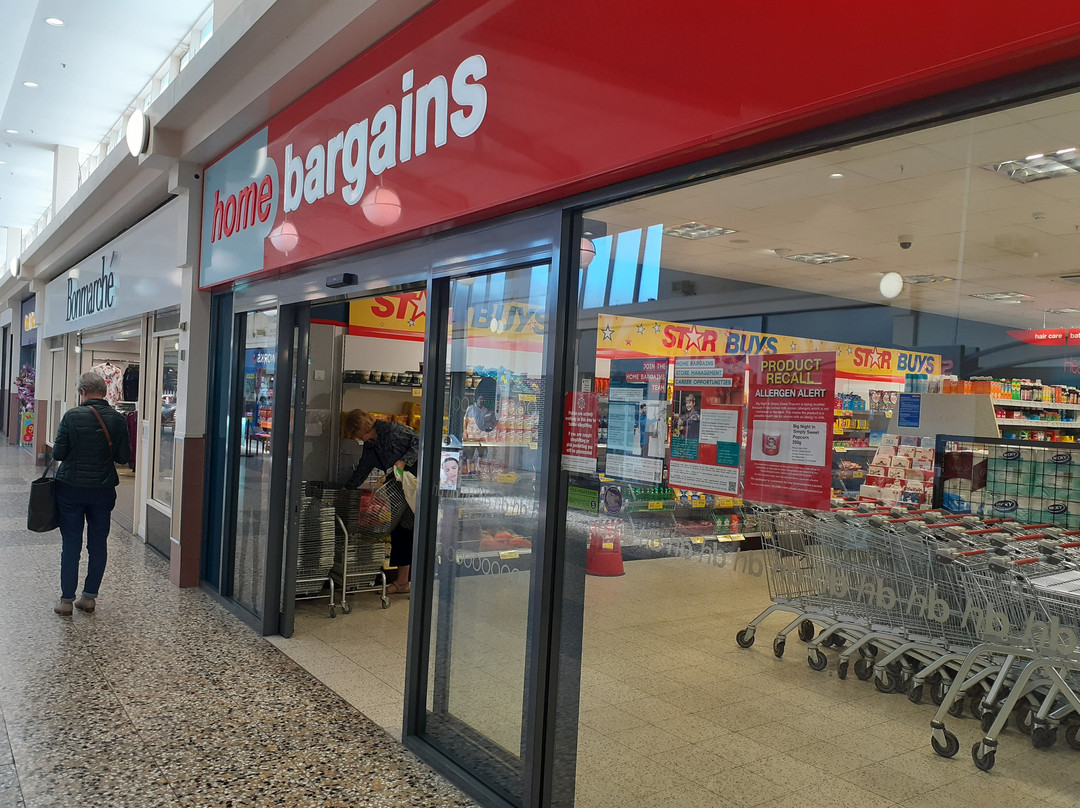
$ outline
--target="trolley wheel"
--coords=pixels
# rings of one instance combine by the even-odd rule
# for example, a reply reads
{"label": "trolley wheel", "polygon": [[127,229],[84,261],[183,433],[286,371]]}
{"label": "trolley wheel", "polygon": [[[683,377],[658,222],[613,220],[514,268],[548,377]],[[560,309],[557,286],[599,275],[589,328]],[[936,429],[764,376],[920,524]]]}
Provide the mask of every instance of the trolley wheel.
{"label": "trolley wheel", "polygon": [[907,696],[910,701],[915,704],[919,704],[922,702],[924,685],[920,684],[915,684],[914,680],[910,680],[907,692]]}
{"label": "trolley wheel", "polygon": [[961,693],[948,708],[948,715],[959,718],[963,716],[965,703],[965,698]]}
{"label": "trolley wheel", "polygon": [[981,693],[977,693],[969,696],[966,700],[966,705],[970,714],[974,718],[981,720],[982,716],[985,711],[983,704],[983,697]]}
{"label": "trolley wheel", "polygon": [[739,647],[744,648],[749,648],[755,643],[755,633],[749,629],[741,629],[736,635],[736,641]]}
{"label": "trolley wheel", "polygon": [[898,679],[889,669],[881,670],[875,678],[875,686],[878,691],[886,694],[895,692],[898,686]]}
{"label": "trolley wheel", "polygon": [[994,767],[995,763],[996,751],[993,749],[988,750],[985,756],[980,756],[980,750],[982,746],[982,742],[976,742],[972,748],[972,758],[977,768],[982,771],[989,771]]}
{"label": "trolley wheel", "polygon": [[335,618],[336,616],[336,608],[334,604],[330,604],[329,609],[329,614],[330,618]]}
{"label": "trolley wheel", "polygon": [[873,675],[873,661],[867,658],[861,658],[854,663],[854,671],[857,678],[863,681],[869,680]]}
{"label": "trolley wheel", "polygon": [[983,709],[980,721],[983,732],[989,732],[990,729],[997,717],[997,711],[992,709]]}
{"label": "trolley wheel", "polygon": [[341,604],[341,609],[343,614],[351,614],[351,605],[344,599]]}
{"label": "trolley wheel", "polygon": [[381,601],[381,609],[388,609],[390,605],[390,599],[386,596],[382,596]]}
{"label": "trolley wheel", "polygon": [[1047,749],[1053,746],[1057,740],[1057,729],[1043,724],[1037,724],[1032,727],[1031,738],[1032,746],[1037,749]]}
{"label": "trolley wheel", "polygon": [[773,640],[772,648],[774,655],[778,658],[782,658],[784,654],[786,641],[783,637],[778,637]]}
{"label": "trolley wheel", "polygon": [[842,680],[846,679],[849,666],[849,661],[845,659],[838,661],[836,672],[837,677]]}
{"label": "trolley wheel", "polygon": [[1014,718],[1014,725],[1017,730],[1026,735],[1030,735],[1032,731],[1034,719],[1035,711],[1031,704],[1025,701],[1016,710]]}
{"label": "trolley wheel", "polygon": [[1078,732],[1080,732],[1080,723],[1070,723],[1065,730],[1065,740],[1070,747],[1075,750],[1080,750],[1080,738],[1078,738]]}
{"label": "trolley wheel", "polygon": [[940,745],[935,735],[931,737],[932,745],[934,750],[940,757],[951,758],[955,756],[959,750],[959,741],[956,735],[945,729],[945,745]]}
{"label": "trolley wheel", "polygon": [[818,649],[814,649],[808,656],[808,664],[814,671],[822,671],[828,666],[828,659],[826,655]]}
{"label": "trolley wheel", "polygon": [[930,692],[930,696],[933,703],[938,706],[942,704],[950,686],[948,682],[943,679],[940,679],[931,685]]}
{"label": "trolley wheel", "polygon": [[844,647],[847,642],[845,638],[838,634],[833,634],[828,636],[822,641],[822,645],[838,649]]}
{"label": "trolley wheel", "polygon": [[798,630],[798,635],[800,640],[807,642],[814,637],[815,629],[814,623],[810,620],[807,619],[802,621],[799,625]]}

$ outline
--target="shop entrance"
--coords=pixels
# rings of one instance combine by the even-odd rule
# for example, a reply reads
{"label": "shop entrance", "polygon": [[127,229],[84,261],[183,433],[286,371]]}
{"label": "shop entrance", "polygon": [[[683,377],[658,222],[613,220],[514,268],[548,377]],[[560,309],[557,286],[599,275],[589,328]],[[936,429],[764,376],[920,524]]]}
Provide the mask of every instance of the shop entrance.
{"label": "shop entrance", "polygon": [[[311,306],[308,317],[297,320],[295,388],[292,395],[297,422],[302,421],[302,433],[294,423],[295,439],[290,484],[293,519],[289,526],[282,634],[291,635],[296,619],[318,621],[346,616],[361,604],[382,610],[407,600],[392,596],[408,594],[413,518],[399,472],[417,472],[426,321],[426,289],[416,289]],[[401,652],[403,656],[405,620],[401,622]]]}
{"label": "shop entrance", "polygon": [[[108,389],[106,400],[127,419],[129,436],[133,450],[130,463],[116,466],[119,481],[116,504],[111,517],[126,530],[134,532],[137,489],[135,468],[140,459],[135,452],[139,413],[140,362],[142,353],[141,322],[135,321],[126,326],[123,325],[97,337],[84,334],[81,339],[78,373],[95,371],[105,378]],[[58,414],[54,423],[60,423]]]}

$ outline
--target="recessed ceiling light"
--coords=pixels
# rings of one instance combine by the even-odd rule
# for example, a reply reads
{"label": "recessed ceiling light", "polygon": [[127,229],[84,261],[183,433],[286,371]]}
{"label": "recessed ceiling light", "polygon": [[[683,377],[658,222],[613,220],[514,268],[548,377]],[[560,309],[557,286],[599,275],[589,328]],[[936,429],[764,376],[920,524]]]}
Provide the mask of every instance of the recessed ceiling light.
{"label": "recessed ceiling light", "polygon": [[853,256],[831,252],[813,252],[815,253],[795,254],[781,256],[786,260],[791,260],[813,265],[829,264],[857,260],[859,259]]}
{"label": "recessed ceiling light", "polygon": [[49,17],[44,20],[47,24],[56,27],[60,27],[64,25],[64,21],[58,18],[54,17]]}
{"label": "recessed ceiling light", "polygon": [[829,175],[829,177],[834,179],[843,178],[844,175],[841,173],[833,173]]}
{"label": "recessed ceiling light", "polygon": [[1018,303],[1024,300],[1029,300],[1033,297],[1022,293],[1010,292],[997,292],[993,293],[987,293],[969,294],[970,297],[996,302],[1009,303]]}
{"label": "recessed ceiling light", "polygon": [[945,282],[955,280],[954,278],[946,276],[930,274],[919,274],[915,275],[904,276],[905,282],[912,284],[923,284]]}
{"label": "recessed ceiling light", "polygon": [[29,88],[37,88],[39,87],[38,83],[31,81],[25,81],[22,86]]}
{"label": "recessed ceiling light", "polygon": [[982,165],[983,168],[1000,174],[1016,182],[1025,183],[1043,179],[1074,175],[1080,172],[1080,154],[1076,147],[1060,149],[1051,154],[1037,154],[1029,155],[1021,160],[1011,160],[1000,163]]}
{"label": "recessed ceiling light", "polygon": [[18,130],[14,129],[6,129],[5,131],[6,133],[11,135],[15,135],[19,134]]}
{"label": "recessed ceiling light", "polygon": [[664,229],[663,235],[694,240],[731,234],[738,231],[718,226],[711,226],[696,222],[689,222]]}

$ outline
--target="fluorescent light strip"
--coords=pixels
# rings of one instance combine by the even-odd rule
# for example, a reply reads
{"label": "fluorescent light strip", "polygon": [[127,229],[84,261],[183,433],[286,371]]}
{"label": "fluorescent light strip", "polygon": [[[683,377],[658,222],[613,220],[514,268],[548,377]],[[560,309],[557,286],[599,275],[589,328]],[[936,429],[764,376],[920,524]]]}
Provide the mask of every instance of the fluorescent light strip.
{"label": "fluorescent light strip", "polygon": [[830,264],[850,261],[859,260],[857,257],[833,252],[816,252],[812,253],[796,254],[783,256],[784,259],[814,265]]}
{"label": "fluorescent light strip", "polygon": [[665,228],[663,234],[667,236],[694,240],[731,234],[738,231],[718,226],[711,226],[693,221],[682,224]]}

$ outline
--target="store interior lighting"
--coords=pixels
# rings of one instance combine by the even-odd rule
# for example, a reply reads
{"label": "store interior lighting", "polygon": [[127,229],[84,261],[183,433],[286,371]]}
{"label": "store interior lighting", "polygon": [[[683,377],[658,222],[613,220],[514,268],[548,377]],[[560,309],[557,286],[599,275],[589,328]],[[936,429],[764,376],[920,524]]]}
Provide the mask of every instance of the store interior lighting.
{"label": "store interior lighting", "polygon": [[686,223],[665,228],[663,232],[665,236],[694,240],[732,234],[738,231],[720,226],[712,226],[692,221]]}
{"label": "store interior lighting", "polygon": [[1022,159],[1006,161],[1001,163],[984,165],[983,168],[993,171],[1019,183],[1025,183],[1080,173],[1080,151],[1075,147],[1068,147],[1049,153],[1042,153],[1029,155]]}
{"label": "store interior lighting", "polygon": [[1030,295],[1014,292],[994,292],[992,293],[984,293],[970,294],[969,297],[995,302],[1010,303],[1019,303],[1023,301],[1032,299]]}
{"label": "store interior lighting", "polygon": [[799,253],[781,256],[786,260],[796,261],[813,265],[817,265],[830,264],[858,260],[858,257],[832,252],[814,252],[812,253]]}

